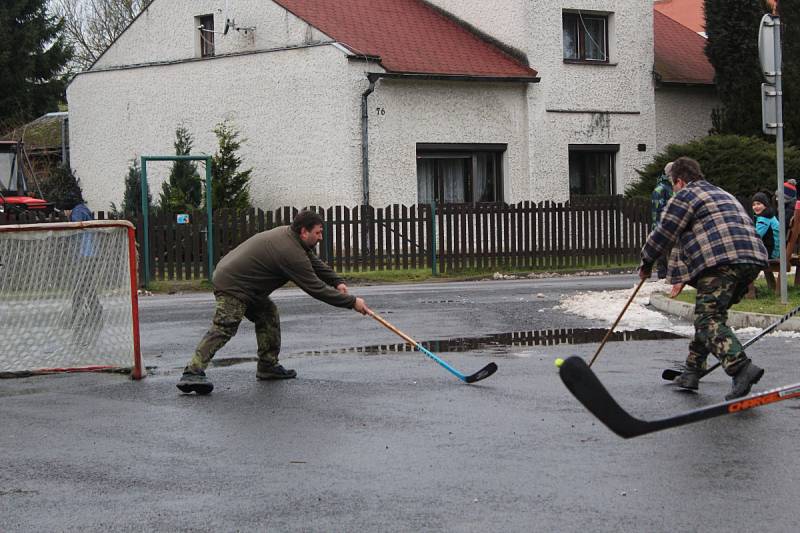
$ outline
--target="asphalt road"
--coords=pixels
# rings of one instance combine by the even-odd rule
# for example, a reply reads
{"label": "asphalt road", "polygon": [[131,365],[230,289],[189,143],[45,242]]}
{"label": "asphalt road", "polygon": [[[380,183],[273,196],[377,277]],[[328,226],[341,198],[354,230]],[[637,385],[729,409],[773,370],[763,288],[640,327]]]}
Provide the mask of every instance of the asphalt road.
{"label": "asphalt road", "polygon": [[[152,373],[142,382],[107,374],[59,375],[0,381],[0,531],[713,531],[796,530],[800,506],[798,452],[797,401],[788,401],[630,440],[619,439],[581,407],[561,384],[552,360],[574,354],[590,358],[597,346],[596,335],[585,337],[584,327],[601,331],[609,326],[553,309],[561,298],[577,291],[629,288],[636,282],[631,275],[596,278],[559,278],[546,280],[359,287],[352,289],[388,320],[420,341],[463,339],[438,354],[466,374],[494,360],[500,367],[496,375],[476,385],[465,385],[421,354],[398,348],[399,338],[373,320],[314,301],[296,290],[281,291],[274,297],[282,314],[284,364],[299,371],[296,381],[264,383],[254,380],[255,339],[249,323],[216,358],[222,365],[208,370],[217,388],[207,397],[180,395],[173,385],[210,319],[214,303],[210,295],[153,296],[141,299],[143,355]],[[721,401],[730,383],[720,371],[707,377],[698,395],[679,393],[659,378],[660,371],[685,355],[687,339],[609,342],[593,368],[619,402],[635,416],[653,419]],[[769,336],[755,344],[750,353],[768,369],[759,389],[798,381],[796,339]],[[468,339],[513,332],[520,342],[473,342]],[[527,342],[533,331],[543,344]],[[609,309],[609,323],[620,310]]]}

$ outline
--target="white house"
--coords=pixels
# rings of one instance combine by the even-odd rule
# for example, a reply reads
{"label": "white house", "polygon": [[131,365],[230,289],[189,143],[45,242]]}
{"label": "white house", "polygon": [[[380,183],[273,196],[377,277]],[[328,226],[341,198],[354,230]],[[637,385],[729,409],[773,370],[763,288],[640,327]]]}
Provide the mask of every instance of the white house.
{"label": "white house", "polygon": [[[247,140],[240,155],[254,169],[251,192],[257,207],[414,203],[435,197],[440,201],[468,202],[567,199],[572,195],[620,193],[653,156],[660,142],[654,76],[653,5],[645,2],[602,0],[499,0],[492,2],[474,0],[224,0],[154,0],[91,68],[75,77],[68,89],[72,166],[81,180],[89,204],[99,210],[122,197],[123,178],[130,161],[137,156],[172,154],[176,126],[183,125],[194,135],[196,152],[214,153],[217,142],[211,130],[220,121],[229,120]],[[167,176],[165,164],[158,179],[151,174],[151,189]]]}

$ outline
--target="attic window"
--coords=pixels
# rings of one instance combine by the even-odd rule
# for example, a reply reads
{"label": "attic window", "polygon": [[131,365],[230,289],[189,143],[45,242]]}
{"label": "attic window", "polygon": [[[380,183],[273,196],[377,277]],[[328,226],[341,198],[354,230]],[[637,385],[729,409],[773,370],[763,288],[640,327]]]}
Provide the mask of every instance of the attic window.
{"label": "attic window", "polygon": [[212,57],[215,55],[214,46],[214,18],[213,14],[195,17],[196,27],[199,34],[199,53],[200,57]]}

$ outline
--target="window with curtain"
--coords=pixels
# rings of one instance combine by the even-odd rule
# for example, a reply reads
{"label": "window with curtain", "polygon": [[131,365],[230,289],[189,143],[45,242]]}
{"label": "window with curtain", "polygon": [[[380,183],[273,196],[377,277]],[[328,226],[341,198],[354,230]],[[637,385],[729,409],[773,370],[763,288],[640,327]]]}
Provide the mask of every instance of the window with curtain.
{"label": "window with curtain", "polygon": [[464,203],[503,202],[502,187],[502,156],[506,145],[418,145],[417,160],[418,203]]}
{"label": "window with curtain", "polygon": [[565,60],[579,62],[608,62],[608,15],[590,14],[579,12],[563,12],[562,21],[563,56]]}
{"label": "window with curtain", "polygon": [[619,147],[618,145],[569,145],[569,184],[571,196],[599,195],[603,196],[616,194],[616,186],[615,165],[616,157]]}

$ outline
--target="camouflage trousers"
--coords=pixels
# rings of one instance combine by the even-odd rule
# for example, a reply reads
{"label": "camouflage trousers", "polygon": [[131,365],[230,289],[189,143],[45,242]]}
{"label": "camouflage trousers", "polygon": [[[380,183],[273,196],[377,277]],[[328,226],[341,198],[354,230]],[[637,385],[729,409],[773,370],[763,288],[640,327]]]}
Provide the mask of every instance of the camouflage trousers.
{"label": "camouflage trousers", "polygon": [[256,303],[248,304],[234,297],[220,293],[215,293],[216,303],[215,313],[211,326],[198,345],[186,371],[194,372],[206,369],[216,352],[224,346],[236,333],[241,322],[244,317],[254,323],[258,350],[258,368],[267,368],[277,364],[281,343],[280,320],[277,308],[270,298],[266,296],[262,298]]}
{"label": "camouflage trousers", "polygon": [[747,292],[749,284],[756,279],[762,267],[750,264],[732,264],[718,267],[704,271],[697,280],[695,285],[697,290],[694,325],[695,335],[689,346],[689,354],[685,363],[690,367],[702,368],[709,353],[721,361],[723,367],[728,375],[734,375],[748,360],[739,341],[731,329],[726,323],[730,307],[739,302]]}

